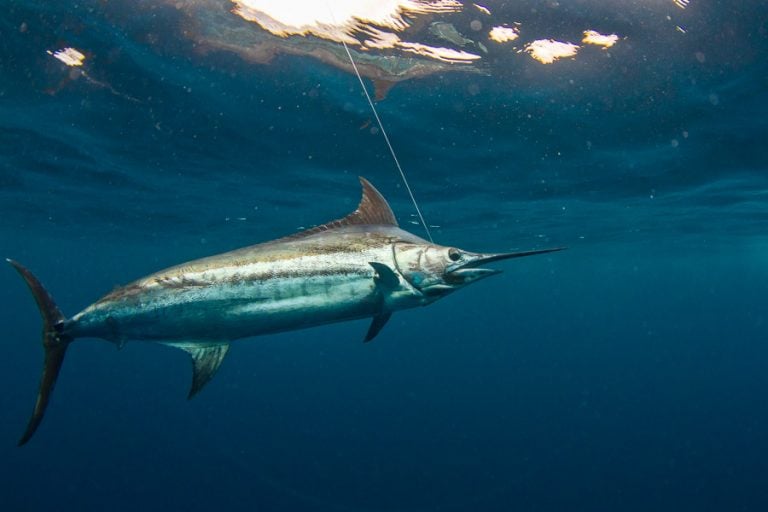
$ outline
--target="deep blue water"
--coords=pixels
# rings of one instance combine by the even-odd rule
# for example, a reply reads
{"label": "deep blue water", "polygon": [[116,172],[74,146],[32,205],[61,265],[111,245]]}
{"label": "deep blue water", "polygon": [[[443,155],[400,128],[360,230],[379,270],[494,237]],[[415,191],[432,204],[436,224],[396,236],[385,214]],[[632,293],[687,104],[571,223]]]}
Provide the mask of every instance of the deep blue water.
{"label": "deep blue water", "polygon": [[[487,2],[496,15],[571,41],[588,27],[625,36],[609,53],[598,50],[546,66],[518,53],[495,54],[481,73],[448,73],[398,83],[377,106],[437,242],[480,252],[568,246],[569,251],[502,263],[504,273],[425,308],[397,313],[373,343],[361,343],[369,323],[361,321],[238,341],[214,380],[195,400],[185,400],[191,374],[187,355],[148,343],[129,343],[120,352],[107,342],[85,340],[72,345],[44,423],[28,446],[16,447],[36,395],[41,359],[39,315],[28,291],[10,267],[0,272],[4,353],[0,361],[0,500],[3,510],[285,510],[339,511],[590,510],[765,510],[768,505],[768,310],[768,158],[765,154],[768,112],[768,10],[763,2],[690,2],[685,10],[663,0],[624,2]],[[39,275],[64,312],[72,315],[117,285],[177,263],[281,236],[347,214],[359,201],[358,175],[367,176],[389,200],[403,227],[422,235],[409,200],[354,76],[305,56],[279,56],[266,66],[224,51],[202,52],[177,21],[183,8],[122,3],[5,1],[0,22],[0,255],[21,261]],[[88,50],[84,75],[75,73],[45,52],[67,46]]]}

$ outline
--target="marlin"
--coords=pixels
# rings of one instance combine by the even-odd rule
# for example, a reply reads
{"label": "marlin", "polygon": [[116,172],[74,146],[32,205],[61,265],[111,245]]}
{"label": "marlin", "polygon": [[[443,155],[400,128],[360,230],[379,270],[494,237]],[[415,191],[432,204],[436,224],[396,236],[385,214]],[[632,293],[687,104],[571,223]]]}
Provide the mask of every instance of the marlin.
{"label": "marlin", "polygon": [[437,245],[400,229],[391,208],[379,192],[365,179],[360,177],[363,193],[358,208],[347,216],[286,237],[174,266],[115,289],[69,319],[65,317],[37,278],[17,261],[7,260],[28,284],[39,308],[43,322],[44,365],[34,410],[19,445],[27,443],[39,427],[70,344],[77,338],[101,338],[122,347],[127,340],[144,340],[182,349],[191,356],[193,375],[189,398],[197,394],[217,372],[233,340],[362,318],[373,318],[364,340],[373,340],[395,311],[429,304],[465,286],[501,272],[480,266],[491,262],[557,251],[562,247],[521,252],[484,254]]}

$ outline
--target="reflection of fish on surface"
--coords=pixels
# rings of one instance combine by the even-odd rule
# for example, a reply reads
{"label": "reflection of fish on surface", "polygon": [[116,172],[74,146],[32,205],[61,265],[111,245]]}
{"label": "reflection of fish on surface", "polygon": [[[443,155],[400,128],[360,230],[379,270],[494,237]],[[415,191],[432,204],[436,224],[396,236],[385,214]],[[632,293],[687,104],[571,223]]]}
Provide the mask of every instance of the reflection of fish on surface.
{"label": "reflection of fish on surface", "polygon": [[[363,23],[360,19],[332,25],[319,27],[288,27],[272,18],[270,23],[269,13],[252,8],[245,10],[243,2],[237,2],[238,8],[230,11],[219,4],[195,0],[187,0],[177,12],[183,17],[183,35],[195,41],[195,50],[204,53],[222,50],[234,53],[251,62],[266,64],[279,54],[307,56],[350,73],[355,73],[340,40],[345,40],[362,76],[372,80],[376,89],[376,99],[383,99],[393,85],[402,81],[453,71],[485,73],[474,65],[480,57],[444,48],[434,48],[415,41],[400,39],[396,30],[386,31],[379,29],[374,21]],[[417,2],[424,11],[409,12],[405,27],[414,26],[429,18],[428,2]]]}
{"label": "reflection of fish on surface", "polygon": [[69,345],[78,338],[100,338],[122,346],[127,340],[144,340],[180,349],[192,356],[193,378],[189,398],[199,392],[218,370],[233,340],[357,319],[373,318],[364,341],[373,340],[395,311],[429,304],[470,284],[500,272],[481,266],[487,263],[555,251],[560,248],[511,253],[483,254],[437,245],[400,229],[388,203],[371,184],[361,178],[364,193],[357,209],[348,216],[290,236],[171,267],[114,290],[69,319],[65,317],[37,278],[19,263],[8,260],[29,285],[43,318],[44,365],[37,401],[20,445],[30,440],[42,420]]}
{"label": "reflection of fish on surface", "polygon": [[[201,44],[235,52],[244,58],[253,62],[267,64],[278,54],[285,54],[311,57],[354,75],[354,69],[342,45],[338,43],[311,38],[295,36],[280,38],[255,31],[235,34],[241,39],[235,43],[221,39],[206,39]],[[391,88],[399,82],[416,79],[451,71],[459,71],[480,74],[487,73],[470,63],[455,63],[404,55],[379,54],[371,51],[364,52],[349,48],[361,75],[371,80],[375,88],[375,98],[379,100],[384,99]]]}

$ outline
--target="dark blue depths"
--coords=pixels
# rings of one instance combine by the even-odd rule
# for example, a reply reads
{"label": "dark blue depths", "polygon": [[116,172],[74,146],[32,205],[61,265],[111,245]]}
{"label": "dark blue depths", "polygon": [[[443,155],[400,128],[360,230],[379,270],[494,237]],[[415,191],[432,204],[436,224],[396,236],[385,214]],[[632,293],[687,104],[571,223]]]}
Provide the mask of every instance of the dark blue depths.
{"label": "dark blue depths", "polygon": [[[0,271],[0,314],[4,352],[0,362],[0,499],[4,510],[310,510],[314,511],[615,510],[763,510],[768,504],[767,314],[764,301],[768,284],[766,117],[765,11],[757,1],[731,13],[694,2],[684,13],[687,38],[643,37],[659,12],[620,18],[633,49],[616,48],[610,60],[575,60],[548,67],[523,60],[496,63],[490,76],[453,74],[400,84],[378,105],[438,242],[486,252],[569,245],[566,252],[503,263],[504,273],[425,308],[396,314],[373,344],[362,344],[367,322],[356,322],[236,342],[216,379],[193,401],[185,401],[191,372],[185,353],[145,343],[129,343],[120,352],[106,342],[83,340],[72,346],[43,426],[27,447],[15,447],[32,406],[42,357],[37,311],[23,284],[10,268]],[[43,10],[33,2],[6,2],[0,64],[0,256],[16,258],[38,274],[66,313],[73,314],[115,286],[171,264],[265,240],[343,215],[355,206],[359,192],[355,175],[365,175],[388,197],[403,226],[421,234],[380,135],[370,131],[371,116],[354,78],[308,59],[281,57],[268,66],[252,65],[227,55],[202,55],[169,35],[157,46],[138,36],[141,26],[157,31],[172,14],[126,16],[81,4]],[[68,71],[44,53],[63,44],[88,48],[94,54],[88,74],[112,90],[76,77],[58,88]],[[563,31],[577,17],[565,7],[545,21]],[[603,11],[591,21],[611,25]]]}

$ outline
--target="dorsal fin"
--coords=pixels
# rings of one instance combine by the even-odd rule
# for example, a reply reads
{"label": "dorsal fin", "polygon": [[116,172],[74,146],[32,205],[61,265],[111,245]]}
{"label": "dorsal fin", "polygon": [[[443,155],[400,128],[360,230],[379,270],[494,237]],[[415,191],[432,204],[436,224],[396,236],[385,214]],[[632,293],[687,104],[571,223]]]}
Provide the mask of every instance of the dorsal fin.
{"label": "dorsal fin", "polygon": [[363,177],[358,177],[362,186],[362,198],[356,210],[345,217],[338,219],[280,239],[281,240],[294,240],[299,239],[322,232],[345,226],[356,225],[384,225],[397,227],[398,223],[390,207],[387,202],[374,186]]}
{"label": "dorsal fin", "polygon": [[339,221],[344,225],[358,224],[365,225],[385,225],[397,227],[398,223],[387,201],[372,184],[362,177],[358,177],[362,186],[362,197],[357,209],[352,213]]}

